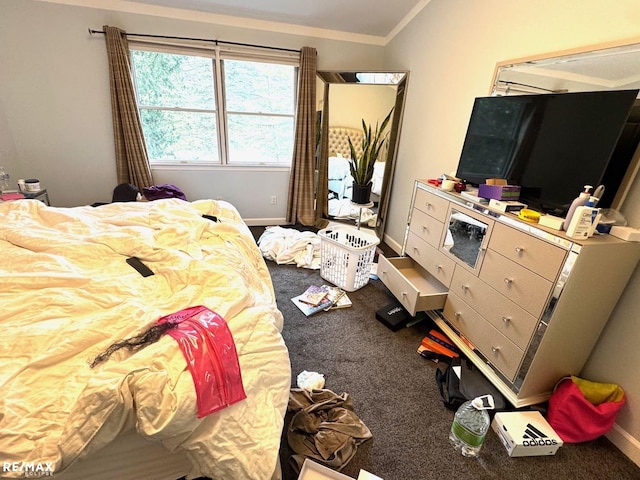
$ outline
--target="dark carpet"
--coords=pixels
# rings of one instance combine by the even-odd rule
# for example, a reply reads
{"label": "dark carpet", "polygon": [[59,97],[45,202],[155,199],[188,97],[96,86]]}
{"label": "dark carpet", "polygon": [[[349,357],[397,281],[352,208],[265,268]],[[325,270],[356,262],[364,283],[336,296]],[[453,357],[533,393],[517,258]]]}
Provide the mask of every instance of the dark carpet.
{"label": "dark carpet", "polygon": [[[272,278],[279,308],[285,318],[283,335],[289,350],[292,369],[292,387],[296,386],[296,375],[305,370],[324,374],[326,388],[339,394],[345,392],[353,398],[355,411],[372,432],[373,438],[362,444],[353,458],[341,472],[355,479],[362,468],[386,480],[509,479],[640,479],[640,469],[605,438],[577,445],[565,445],[553,456],[510,458],[494,432],[490,429],[478,459],[464,458],[450,447],[448,439],[453,413],[443,406],[435,380],[436,364],[419,356],[416,351],[421,339],[433,325],[428,319],[416,326],[393,332],[375,319],[375,311],[393,301],[393,296],[379,280],[373,280],[357,291],[349,294],[354,306],[305,317],[290,300],[311,285],[325,283],[318,270],[309,270],[267,261]],[[284,480],[298,479],[290,462],[291,451],[286,440],[286,428],[290,419],[288,414],[280,453]]]}

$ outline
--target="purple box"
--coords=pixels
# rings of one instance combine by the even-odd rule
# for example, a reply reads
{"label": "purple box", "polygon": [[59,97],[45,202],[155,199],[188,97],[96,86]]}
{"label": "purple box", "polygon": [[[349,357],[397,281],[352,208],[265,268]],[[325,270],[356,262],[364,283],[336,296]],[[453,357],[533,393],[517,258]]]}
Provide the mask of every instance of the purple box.
{"label": "purple box", "polygon": [[479,187],[478,196],[483,198],[501,200],[510,200],[515,201],[519,200],[520,191],[521,187],[514,185],[496,185],[480,184]]}

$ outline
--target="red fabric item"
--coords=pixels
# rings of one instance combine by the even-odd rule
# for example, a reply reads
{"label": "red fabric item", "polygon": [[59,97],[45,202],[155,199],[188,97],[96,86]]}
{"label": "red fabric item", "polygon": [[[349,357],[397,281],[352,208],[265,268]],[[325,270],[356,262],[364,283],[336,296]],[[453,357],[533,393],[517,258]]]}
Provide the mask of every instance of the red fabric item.
{"label": "red fabric item", "polygon": [[158,323],[172,322],[178,325],[166,332],[178,342],[193,378],[197,398],[198,418],[204,417],[246,398],[234,340],[226,322],[220,315],[203,306],[187,308],[159,319]]}
{"label": "red fabric item", "polygon": [[588,400],[578,386],[570,377],[561,381],[550,397],[547,415],[547,420],[563,441],[567,443],[579,443],[593,440],[608,432],[613,426],[617,413],[627,401],[624,396],[621,401],[613,402],[604,402],[596,406]]}

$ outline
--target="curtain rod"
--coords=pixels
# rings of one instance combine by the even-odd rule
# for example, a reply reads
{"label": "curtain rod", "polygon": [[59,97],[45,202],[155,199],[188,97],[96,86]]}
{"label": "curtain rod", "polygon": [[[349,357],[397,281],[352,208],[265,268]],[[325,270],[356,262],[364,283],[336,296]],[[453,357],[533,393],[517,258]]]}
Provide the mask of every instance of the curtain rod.
{"label": "curtain rod", "polygon": [[[265,46],[252,44],[223,41],[213,39],[197,38],[190,37],[170,36],[147,34],[125,33],[126,36],[130,36],[152,38],[156,38],[178,40],[199,41],[212,43],[216,45],[228,45],[276,50],[295,53],[300,53],[300,50]],[[101,30],[96,30],[89,28],[88,30],[90,35],[97,34],[104,34],[105,32]]]}

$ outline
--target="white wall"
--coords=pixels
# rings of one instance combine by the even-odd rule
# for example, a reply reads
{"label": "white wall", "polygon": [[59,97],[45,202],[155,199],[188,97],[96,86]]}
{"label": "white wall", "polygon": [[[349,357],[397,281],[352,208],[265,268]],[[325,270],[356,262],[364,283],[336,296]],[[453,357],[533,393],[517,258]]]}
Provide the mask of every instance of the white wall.
{"label": "white wall", "polygon": [[329,100],[330,104],[329,115],[329,125],[362,129],[362,119],[374,129],[377,122],[380,125],[395,103],[396,93],[396,86],[378,85],[346,84],[330,84],[329,89]]}
{"label": "white wall", "polygon": [[[88,28],[99,29],[106,24],[119,27],[129,32],[208,38],[297,49],[308,45],[318,50],[318,68],[323,70],[352,69],[380,69],[382,61],[382,47],[245,28],[230,27],[206,23],[206,15],[193,16],[204,21],[177,20],[158,16],[118,12],[25,0],[2,0],[0,7],[0,164],[7,168],[13,180],[35,177],[48,189],[53,205],[72,206],[110,200],[116,179],[106,54],[103,35],[88,35]],[[209,168],[178,171],[154,170],[154,183],[174,183],[183,189],[190,200],[207,197],[222,197],[234,204],[248,223],[283,223],[285,218],[289,170],[229,169]],[[270,205],[273,194],[277,197],[277,205]]]}
{"label": "white wall", "polygon": [[[495,0],[433,0],[385,49],[385,69],[410,69],[406,111],[400,142],[399,157],[391,193],[390,209],[387,217],[386,238],[389,243],[402,244],[414,180],[436,176],[456,169],[474,97],[488,95],[495,64],[500,61],[636,37],[640,42],[640,11],[637,0],[562,2],[551,0],[513,0],[506,2]],[[616,428],[609,437],[640,465],[640,384],[637,373],[640,362],[640,350],[636,347],[640,339],[640,274],[637,269],[632,279],[582,374],[583,378],[620,384],[627,393],[627,404],[619,414]],[[623,211],[636,227],[640,227],[640,178],[635,184]],[[593,290],[584,294],[596,295],[600,286],[594,278]]]}

